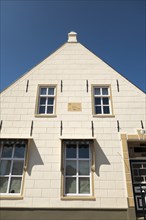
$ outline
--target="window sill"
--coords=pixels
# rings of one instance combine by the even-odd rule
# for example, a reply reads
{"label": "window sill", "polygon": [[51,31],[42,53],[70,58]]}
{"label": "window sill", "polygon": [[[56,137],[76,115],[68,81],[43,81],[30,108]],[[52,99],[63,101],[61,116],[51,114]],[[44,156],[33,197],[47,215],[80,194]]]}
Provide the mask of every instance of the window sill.
{"label": "window sill", "polygon": [[61,200],[84,200],[88,201],[86,200],[90,201],[89,200],[94,201],[97,199],[93,196],[88,196],[90,197],[86,196],[85,197],[83,196],[65,196],[67,197],[63,196],[65,197],[61,197]]}
{"label": "window sill", "polygon": [[108,118],[106,117],[112,118],[116,116],[112,114],[100,114],[102,115],[98,114],[100,115],[94,114],[93,117],[104,118]]}
{"label": "window sill", "polygon": [[22,200],[23,198],[23,196],[19,195],[21,196],[16,195],[18,196],[12,196],[8,195],[6,196],[2,195],[4,196],[0,196],[0,200]]}
{"label": "window sill", "polygon": [[51,118],[56,117],[58,116],[54,114],[50,115],[52,114],[48,115],[50,114],[37,114],[33,115],[36,117],[40,117],[43,118],[41,117],[47,118]]}

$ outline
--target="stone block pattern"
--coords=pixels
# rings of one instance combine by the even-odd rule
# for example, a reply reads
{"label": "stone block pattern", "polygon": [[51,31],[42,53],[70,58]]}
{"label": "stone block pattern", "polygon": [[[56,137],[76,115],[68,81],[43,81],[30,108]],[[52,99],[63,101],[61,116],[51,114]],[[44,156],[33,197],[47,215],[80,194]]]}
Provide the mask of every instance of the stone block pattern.
{"label": "stone block pattern", "polygon": [[[136,133],[136,129],[140,127],[140,120],[146,121],[145,116],[145,94],[104,62],[79,43],[67,43],[41,63],[30,71],[1,93],[1,120],[3,120],[1,135],[9,137],[30,137],[31,122],[33,121],[34,125],[32,136],[33,140],[29,150],[29,157],[27,171],[25,177],[23,199],[19,200],[1,200],[1,207],[42,207],[46,208],[63,207],[98,208],[127,208],[127,196],[123,160],[123,153],[121,145],[120,136],[117,130],[117,120],[119,120],[120,128],[120,132],[125,133]],[[97,143],[95,147],[96,161],[96,167],[94,175],[94,189],[95,201],[63,201],[60,199],[61,183],[61,174],[60,170],[61,162],[61,153],[60,124],[61,120],[63,124],[63,136],[70,138],[75,137],[77,138],[92,137],[91,120],[94,124],[94,134]],[[91,84],[98,85],[111,85],[111,89],[113,105],[113,117],[93,117],[92,112]],[[35,113],[38,85],[45,85],[57,84],[57,92],[56,117],[35,117]],[[83,111],[75,112],[68,111],[68,103],[73,102],[81,103]],[[89,84],[88,93],[86,90],[86,79]],[[116,79],[119,83],[119,93],[117,89]],[[29,83],[28,91],[26,92],[27,79]],[[63,83],[63,90],[61,93],[61,79]]]}

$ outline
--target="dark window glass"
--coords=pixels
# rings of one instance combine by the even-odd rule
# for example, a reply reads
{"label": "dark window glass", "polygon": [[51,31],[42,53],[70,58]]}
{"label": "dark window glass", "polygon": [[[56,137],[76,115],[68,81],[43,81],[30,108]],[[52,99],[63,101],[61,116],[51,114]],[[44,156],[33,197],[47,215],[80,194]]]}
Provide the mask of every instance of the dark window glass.
{"label": "dark window glass", "polygon": [[9,175],[10,173],[11,160],[1,160],[0,163],[0,175]]}
{"label": "dark window glass", "polygon": [[40,105],[45,105],[46,103],[46,98],[42,97],[40,99]]}
{"label": "dark window glass", "polygon": [[90,175],[90,167],[89,169],[90,165],[88,160],[80,160],[79,163],[79,175]]}
{"label": "dark window glass", "polygon": [[12,179],[11,177],[10,190],[9,188],[9,193],[20,193],[21,181],[22,178],[13,177]]}
{"label": "dark window glass", "polygon": [[108,95],[108,88],[102,88],[102,94],[104,95]]}
{"label": "dark window glass", "polygon": [[82,194],[89,194],[90,192],[90,179],[88,178],[79,178],[79,193]]}
{"label": "dark window glass", "polygon": [[47,104],[49,105],[53,105],[54,101],[54,98],[48,98],[48,103]]}
{"label": "dark window glass", "polygon": [[134,177],[134,181],[137,182],[143,182],[144,181],[144,177],[140,176],[138,177]]}
{"label": "dark window glass", "polygon": [[47,108],[47,112],[48,114],[52,114],[53,112],[53,106],[48,106]]}
{"label": "dark window glass", "polygon": [[138,169],[134,169],[133,172],[134,176],[138,176]]}
{"label": "dark window glass", "polygon": [[100,95],[100,88],[94,88],[94,94],[96,95]]}
{"label": "dark window glass", "polygon": [[25,144],[16,144],[15,148],[14,157],[17,158],[24,158],[25,154]]}
{"label": "dark window glass", "polygon": [[7,191],[8,182],[8,178],[4,177],[0,177],[0,193],[6,193]]}
{"label": "dark window glass", "polygon": [[66,175],[76,175],[76,160],[66,160]]}
{"label": "dark window glass", "polygon": [[67,144],[66,149],[66,158],[76,158],[76,145],[74,144]]}
{"label": "dark window glass", "polygon": [[48,95],[54,95],[54,88],[48,88]]}
{"label": "dark window glass", "polygon": [[12,157],[12,153],[13,145],[11,144],[5,144],[2,151],[2,158],[11,158]]}
{"label": "dark window glass", "polygon": [[45,113],[45,106],[40,106],[39,109],[39,113],[41,114]]}
{"label": "dark window glass", "polygon": [[102,113],[101,110],[101,106],[96,106],[95,109],[95,114],[101,114]]}
{"label": "dark window glass", "polygon": [[109,106],[103,106],[103,113],[105,114],[109,114],[110,113],[109,108]]}
{"label": "dark window glass", "polygon": [[146,175],[146,169],[140,169],[139,172],[140,175]]}
{"label": "dark window glass", "polygon": [[42,95],[46,95],[47,91],[47,88],[41,88],[40,94]]}
{"label": "dark window glass", "polygon": [[103,98],[103,103],[104,105],[108,105],[109,103],[109,99],[107,98]]}
{"label": "dark window glass", "polygon": [[101,98],[95,98],[95,105],[101,105]]}
{"label": "dark window glass", "polygon": [[65,192],[68,193],[76,193],[76,178],[71,178],[73,177],[69,178],[66,178],[65,187]]}
{"label": "dark window glass", "polygon": [[23,163],[25,162],[21,161],[14,161],[13,164],[12,175],[22,175],[23,171]]}
{"label": "dark window glass", "polygon": [[142,166],[142,164],[132,164],[133,168],[141,168]]}
{"label": "dark window glass", "polygon": [[79,144],[79,158],[89,158],[89,145],[85,144]]}
{"label": "dark window glass", "polygon": [[142,152],[146,152],[146,147],[135,147],[134,150],[134,152],[140,152],[138,153]]}

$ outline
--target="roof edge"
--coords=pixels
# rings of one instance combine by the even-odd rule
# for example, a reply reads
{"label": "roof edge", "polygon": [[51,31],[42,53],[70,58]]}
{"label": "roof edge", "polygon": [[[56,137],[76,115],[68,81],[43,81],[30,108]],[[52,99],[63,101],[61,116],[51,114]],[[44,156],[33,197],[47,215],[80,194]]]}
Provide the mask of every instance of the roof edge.
{"label": "roof edge", "polygon": [[9,84],[11,85],[9,85],[0,92],[1,95],[2,93],[6,92],[7,89],[12,86],[15,85],[16,82],[26,76],[27,78],[27,73],[29,76],[29,73],[35,70],[36,68],[37,70],[37,67],[42,65],[48,58],[52,58],[52,56],[55,56],[57,52],[61,52],[60,51],[64,46],[68,44],[66,41],[64,44],[63,44],[59,47],[53,52],[46,57],[46,58],[42,60],[33,67],[31,68],[26,72],[19,77],[11,83]]}
{"label": "roof edge", "polygon": [[89,47],[87,47],[82,44],[81,45],[83,46],[91,53],[102,61],[115,71],[121,76],[134,86],[138,89],[145,94],[146,94],[146,92],[142,89],[136,85],[128,79],[122,74],[110,65],[108,62],[101,58],[89,49],[87,48]]}

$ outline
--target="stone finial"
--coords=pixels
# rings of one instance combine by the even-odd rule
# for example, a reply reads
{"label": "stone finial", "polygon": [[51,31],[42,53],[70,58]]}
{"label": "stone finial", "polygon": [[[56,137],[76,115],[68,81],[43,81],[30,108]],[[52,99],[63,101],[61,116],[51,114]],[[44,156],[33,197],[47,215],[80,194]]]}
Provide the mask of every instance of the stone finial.
{"label": "stone finial", "polygon": [[72,31],[73,32],[68,33],[68,42],[73,42],[73,43],[77,42],[77,33],[76,33]]}

